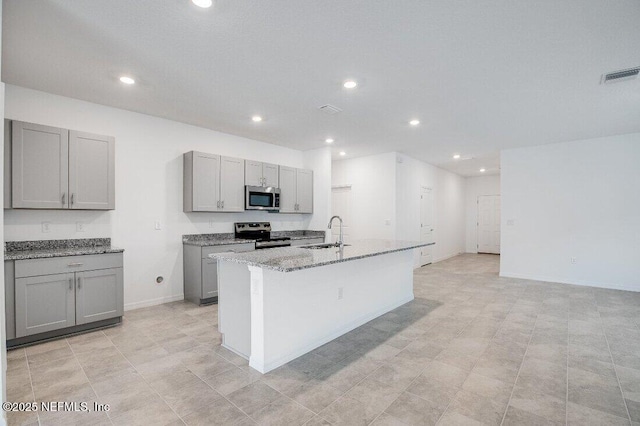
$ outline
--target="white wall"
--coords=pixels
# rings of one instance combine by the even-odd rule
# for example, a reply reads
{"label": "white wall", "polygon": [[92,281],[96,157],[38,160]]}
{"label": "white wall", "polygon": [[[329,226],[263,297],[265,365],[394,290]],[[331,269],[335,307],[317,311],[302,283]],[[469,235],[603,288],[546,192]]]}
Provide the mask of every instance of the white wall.
{"label": "white wall", "polygon": [[331,149],[327,147],[314,150],[304,151],[303,156],[304,168],[310,169],[314,170],[314,201],[314,215],[305,215],[304,220],[304,229],[326,230],[327,224],[331,214],[331,178],[332,172]]}
{"label": "white wall", "polygon": [[[502,151],[501,158],[502,223],[501,230],[501,275],[505,276],[640,291],[640,133]],[[573,256],[576,260],[575,264],[570,263]]]}
{"label": "white wall", "polygon": [[[436,244],[433,248],[432,256],[434,263],[443,260],[464,252],[465,225],[464,220],[464,201],[465,179],[458,175],[404,155],[397,154],[397,202],[396,206],[397,238],[404,240],[420,240],[420,191],[422,186],[431,188],[433,192],[434,226],[434,240]],[[415,265],[419,266],[419,256],[416,252]]]}
{"label": "white wall", "polygon": [[351,185],[351,211],[352,223],[348,224],[350,236],[353,240],[374,238],[379,239],[395,239],[396,212],[395,208],[396,186],[395,164],[396,160],[395,152],[352,159],[334,161],[332,165],[332,186]]}
{"label": "white wall", "polygon": [[465,179],[465,217],[466,239],[466,253],[477,253],[477,234],[478,212],[477,200],[479,196],[486,195],[500,195],[500,175],[493,175],[489,176],[470,177]]}
{"label": "white wall", "polygon": [[[384,154],[351,159],[335,161],[332,166],[332,185],[352,185],[352,217],[355,218],[351,234],[353,239],[372,238],[394,238],[402,240],[420,240],[420,188],[424,185],[434,190],[434,237],[436,244],[433,249],[433,260],[439,261],[456,255],[464,251],[465,226],[464,221],[464,179],[460,176],[404,155],[393,152]],[[415,265],[419,266],[419,256],[416,252]]]}
{"label": "white wall", "polygon": [[[226,213],[182,213],[182,153],[195,150],[263,161],[296,167],[304,167],[306,157],[302,152],[176,122],[14,86],[6,85],[6,118],[14,119],[114,136],[116,140],[116,211],[109,212],[5,210],[4,232],[6,240],[24,240],[70,238],[111,237],[113,245],[124,248],[125,288],[125,307],[130,308],[183,298],[182,246],[181,235],[194,233],[233,232],[232,223],[236,221],[271,221],[274,230],[304,229],[308,223],[314,225],[328,220],[326,202],[320,191],[330,185],[328,176],[331,172],[321,168],[328,166],[320,154],[308,154],[308,162],[322,169],[314,169],[314,188],[319,201],[314,200],[315,205],[326,206],[318,211],[318,218],[295,214],[272,214],[264,212]],[[51,233],[41,233],[41,221],[52,221]],[[76,221],[86,222],[86,232],[76,232]],[[166,280],[161,284],[155,284],[155,278],[161,274]],[[162,230],[154,231],[154,223],[161,220]]]}

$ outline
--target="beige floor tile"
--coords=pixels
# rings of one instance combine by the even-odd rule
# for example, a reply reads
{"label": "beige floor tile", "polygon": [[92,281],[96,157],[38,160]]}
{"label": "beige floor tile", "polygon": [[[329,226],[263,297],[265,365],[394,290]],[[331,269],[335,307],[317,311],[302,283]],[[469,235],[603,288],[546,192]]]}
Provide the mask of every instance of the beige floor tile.
{"label": "beige floor tile", "polygon": [[251,417],[261,425],[284,426],[299,426],[304,424],[315,416],[314,413],[286,396],[282,396],[254,413]]}
{"label": "beige floor tile", "polygon": [[580,405],[569,402],[567,406],[567,425],[572,426],[581,426],[591,424],[614,426],[618,426],[629,425],[629,419],[612,415],[602,411],[596,410]]}
{"label": "beige floor tile", "polygon": [[251,416],[254,413],[263,408],[283,395],[260,380],[242,388],[228,395],[227,399],[244,412]]}
{"label": "beige floor tile", "polygon": [[244,370],[240,368],[233,368],[216,375],[203,378],[204,381],[217,391],[223,395],[227,395],[233,392],[259,380],[263,375],[255,370],[252,369]]}
{"label": "beige floor tile", "polygon": [[113,424],[121,426],[134,425],[146,425],[163,426],[176,424],[181,420],[160,397],[155,397],[144,401],[137,409],[128,411],[119,415],[111,417]]}
{"label": "beige floor tile", "polygon": [[225,399],[219,399],[213,403],[198,410],[184,417],[184,423],[190,426],[228,426],[226,425],[236,426],[254,423],[249,417],[228,401]]}
{"label": "beige floor tile", "polygon": [[405,392],[393,403],[386,410],[387,413],[408,425],[422,426],[435,425],[438,420],[445,411],[446,406],[441,406],[429,401],[427,401],[409,393]]}
{"label": "beige floor tile", "polygon": [[343,393],[343,392],[328,385],[317,379],[312,379],[304,383],[285,392],[285,394],[307,408],[316,413],[320,412],[329,405],[339,398]]}
{"label": "beige floor tile", "polygon": [[618,416],[623,417],[627,416],[627,412],[620,388],[616,379],[608,376],[603,376],[582,370],[570,368],[569,373],[568,401],[573,403],[609,413]]}

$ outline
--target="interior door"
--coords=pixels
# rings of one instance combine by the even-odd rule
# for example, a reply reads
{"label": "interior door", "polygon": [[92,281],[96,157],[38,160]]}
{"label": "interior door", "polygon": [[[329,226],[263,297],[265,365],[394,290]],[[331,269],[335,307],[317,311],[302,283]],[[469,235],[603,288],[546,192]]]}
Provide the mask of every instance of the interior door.
{"label": "interior door", "polygon": [[479,196],[477,204],[478,205],[477,238],[477,249],[479,253],[483,253],[500,254],[500,195],[489,195],[487,196]]}
{"label": "interior door", "polygon": [[96,321],[118,317],[123,315],[123,268],[112,268],[108,269],[80,272],[76,273],[76,324],[83,324]]}
{"label": "interior door", "polygon": [[69,203],[71,209],[109,210],[115,208],[115,141],[113,137],[96,135],[82,132],[69,131]]}
{"label": "interior door", "polygon": [[[345,243],[349,243],[351,239],[351,233],[352,229],[350,226],[352,222],[352,212],[351,205],[352,199],[351,186],[332,187],[332,215],[339,215],[343,220],[343,238]],[[337,222],[335,220],[331,230],[331,242],[338,242],[340,229]]]}
{"label": "interior door", "polygon": [[[431,188],[425,187],[421,187],[420,196],[420,241],[430,243],[434,242],[433,192]],[[433,263],[433,246],[428,246],[420,248],[420,263],[422,266]]]}

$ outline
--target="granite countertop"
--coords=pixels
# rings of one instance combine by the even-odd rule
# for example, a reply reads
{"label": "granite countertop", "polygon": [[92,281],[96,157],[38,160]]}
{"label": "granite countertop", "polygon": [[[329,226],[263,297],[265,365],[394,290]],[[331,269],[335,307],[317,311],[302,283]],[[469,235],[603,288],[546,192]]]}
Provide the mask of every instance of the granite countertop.
{"label": "granite countertop", "polygon": [[110,238],[92,238],[90,239],[50,240],[22,241],[7,241],[5,244],[5,253],[4,260],[20,260],[59,257],[125,252],[123,249],[112,247]]}
{"label": "granite countertop", "polygon": [[222,253],[209,255],[209,257],[230,261],[282,272],[288,272],[327,265],[380,255],[417,248],[435,244],[413,241],[379,240],[360,240],[344,246],[341,250],[336,247],[321,249],[307,249],[299,247],[288,247],[240,253]]}
{"label": "granite countertop", "polygon": [[[255,243],[257,240],[249,239],[236,239],[233,233],[216,233],[212,234],[195,234],[183,235],[183,244],[205,247],[210,246],[250,243]],[[271,232],[271,237],[288,237],[293,240],[319,238],[324,238],[325,234],[324,231],[295,230],[297,231],[275,231]]]}

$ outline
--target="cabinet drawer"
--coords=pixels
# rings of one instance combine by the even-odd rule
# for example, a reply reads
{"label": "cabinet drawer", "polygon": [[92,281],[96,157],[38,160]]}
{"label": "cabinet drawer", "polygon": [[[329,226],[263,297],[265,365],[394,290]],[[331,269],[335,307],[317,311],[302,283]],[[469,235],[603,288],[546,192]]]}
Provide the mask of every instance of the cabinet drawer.
{"label": "cabinet drawer", "polygon": [[213,253],[234,252],[242,252],[253,251],[255,248],[255,243],[244,243],[240,244],[230,244],[217,246],[203,247],[202,250],[202,259],[208,258],[208,255]]}
{"label": "cabinet drawer", "polygon": [[72,256],[51,258],[20,260],[15,261],[15,276],[16,278],[73,272],[123,267],[123,258],[122,253],[107,253],[107,254]]}

